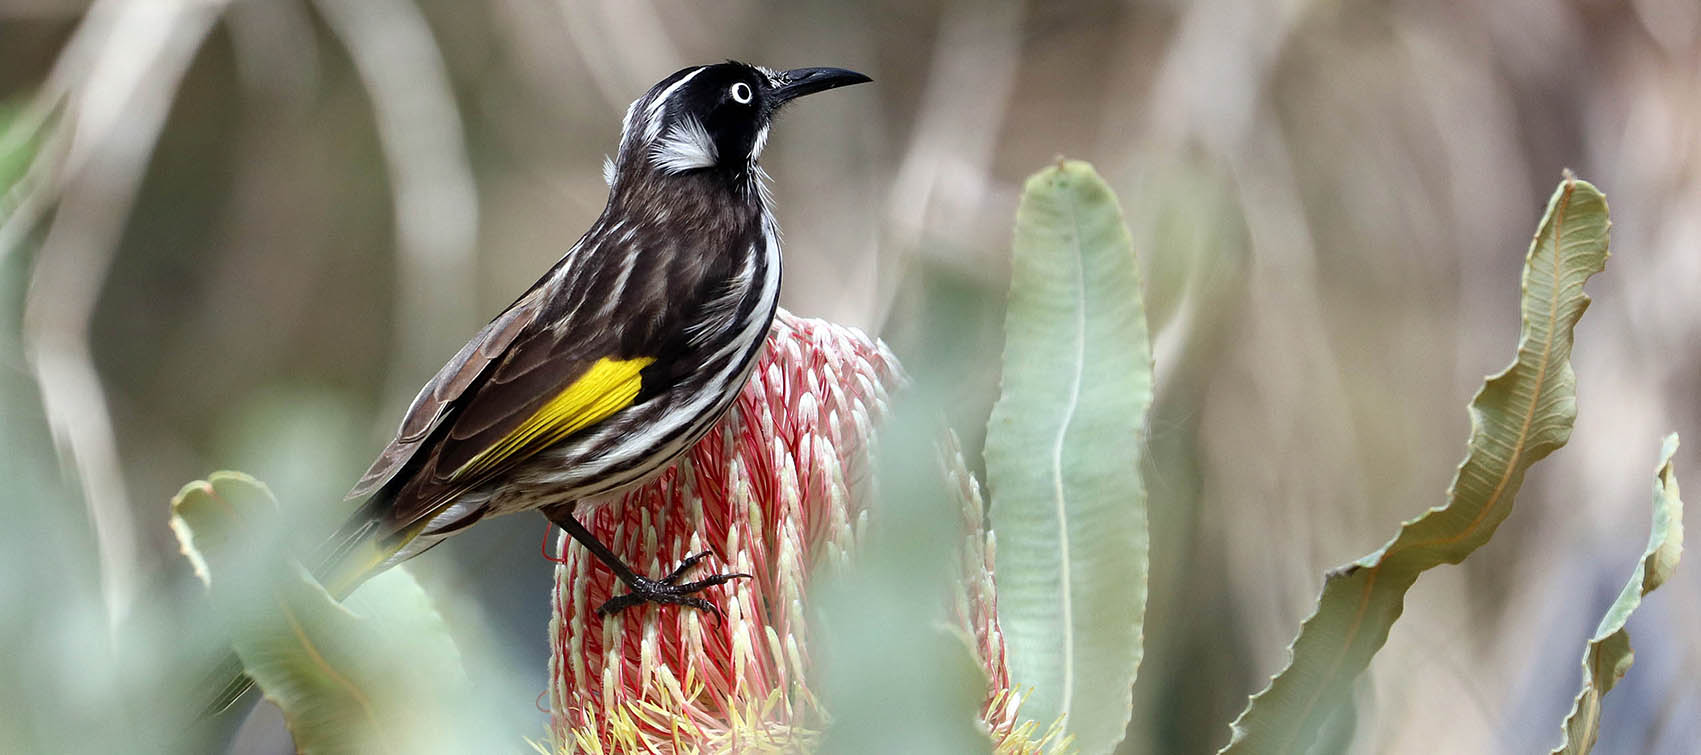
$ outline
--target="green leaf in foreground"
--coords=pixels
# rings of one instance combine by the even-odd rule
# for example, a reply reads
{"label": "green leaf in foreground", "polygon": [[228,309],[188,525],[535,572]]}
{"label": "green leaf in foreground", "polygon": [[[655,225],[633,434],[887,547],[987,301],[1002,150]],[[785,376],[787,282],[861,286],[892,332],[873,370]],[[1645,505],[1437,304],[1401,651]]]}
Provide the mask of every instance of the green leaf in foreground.
{"label": "green leaf in foreground", "polygon": [[268,488],[244,474],[221,472],[184,487],[172,503],[172,527],[198,575],[209,584],[215,609],[231,629],[233,644],[245,668],[268,697],[282,709],[300,753],[378,752],[471,752],[457,725],[457,702],[465,700],[466,684],[457,650],[427,595],[407,573],[395,568],[371,581],[341,606],[297,563],[286,556],[274,531],[281,521]]}
{"label": "green leaf in foreground", "polygon": [[1109,752],[1122,738],[1131,713],[1132,686],[1140,664],[1147,578],[1148,535],[1141,465],[1146,414],[1152,398],[1152,364],[1139,274],[1129,234],[1114,194],[1088,163],[1070,161],[1046,169],[1028,179],[1017,215],[1000,397],[989,422],[985,453],[998,560],[1000,621],[1007,640],[1013,683],[1032,692],[1023,705],[1023,716],[1045,724],[1060,717],[1082,752]]}
{"label": "green leaf in foreground", "polygon": [[0,197],[4,196],[15,182],[25,173],[28,165],[34,156],[37,140],[34,133],[23,125],[22,106],[14,102],[0,101]]}
{"label": "green leaf in foreground", "polygon": [[9,101],[0,101],[0,225],[9,220],[21,199],[20,194],[27,188],[23,185],[32,163],[36,160],[51,125],[52,114],[45,118],[33,113],[22,97],[16,97]]}
{"label": "green leaf in foreground", "polygon": [[1486,542],[1508,514],[1527,468],[1567,442],[1576,415],[1574,374],[1569,363],[1574,327],[1591,300],[1582,291],[1585,280],[1603,268],[1608,255],[1608,214],[1605,199],[1592,185],[1567,175],[1553,196],[1527,255],[1522,282],[1522,326],[1516,359],[1506,370],[1488,379],[1469,407],[1472,430],[1468,451],[1449,490],[1447,503],[1403,524],[1397,536],[1378,551],[1328,574],[1317,607],[1291,646],[1291,663],[1257,694],[1234,723],[1231,741],[1223,753],[1285,753],[1306,751],[1322,723],[1349,698],[1352,683],[1386,641],[1390,627],[1403,611],[1403,597],[1420,573],[1443,563],[1458,563]]}
{"label": "green leaf in foreground", "polygon": [[1597,741],[1602,699],[1627,672],[1635,658],[1625,626],[1630,615],[1640,604],[1642,597],[1664,583],[1675,569],[1682,550],[1682,504],[1672,462],[1679,441],[1675,433],[1665,438],[1653,488],[1653,519],[1648,546],[1630,579],[1605,615],[1587,646],[1582,660],[1583,676],[1582,687],[1564,724],[1562,742],[1553,754],[1580,755],[1590,752]]}

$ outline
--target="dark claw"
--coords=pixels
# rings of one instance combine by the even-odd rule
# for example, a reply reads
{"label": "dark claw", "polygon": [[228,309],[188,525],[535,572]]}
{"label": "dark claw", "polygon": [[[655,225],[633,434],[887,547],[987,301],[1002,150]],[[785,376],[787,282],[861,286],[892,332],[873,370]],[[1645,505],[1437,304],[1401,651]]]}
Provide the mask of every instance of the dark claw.
{"label": "dark claw", "polygon": [[597,610],[598,615],[605,616],[613,614],[643,602],[641,597],[629,593],[613,597],[604,602]]}
{"label": "dark claw", "polygon": [[[641,588],[631,592],[608,599],[597,610],[598,615],[607,616],[647,602],[693,607],[714,614],[718,621],[724,621],[724,616],[720,609],[705,599],[691,596],[684,589],[657,589],[653,591]],[[651,585],[659,585],[660,583],[646,580]]]}
{"label": "dark claw", "polygon": [[725,584],[735,579],[752,577],[752,575],[744,573],[725,573],[712,575],[703,579],[677,586],[677,589],[683,593],[693,593],[709,587]]}
{"label": "dark claw", "polygon": [[660,580],[664,584],[675,584],[690,569],[713,552],[706,550],[690,556],[682,561],[667,575]]}
{"label": "dark claw", "polygon": [[699,580],[683,584],[677,584],[685,573],[711,553],[706,551],[687,557],[671,572],[659,580],[637,577],[628,584],[629,593],[612,597],[603,603],[597,610],[598,615],[607,616],[647,602],[661,604],[687,606],[712,613],[718,621],[724,621],[724,615],[718,607],[695,594],[707,588],[725,584],[735,579],[750,578],[751,574],[739,573],[714,574]]}
{"label": "dark claw", "polygon": [[597,539],[572,515],[574,503],[547,506],[542,511],[549,519],[577,541],[628,586],[628,594],[611,597],[597,609],[598,614],[606,616],[646,602],[688,606],[713,613],[720,620],[725,620],[720,610],[706,600],[692,595],[708,587],[724,584],[734,579],[751,577],[747,573],[718,574],[683,585],[676,584],[688,570],[710,554],[706,551],[695,554],[685,559],[667,575],[657,581],[638,576],[611,550]]}

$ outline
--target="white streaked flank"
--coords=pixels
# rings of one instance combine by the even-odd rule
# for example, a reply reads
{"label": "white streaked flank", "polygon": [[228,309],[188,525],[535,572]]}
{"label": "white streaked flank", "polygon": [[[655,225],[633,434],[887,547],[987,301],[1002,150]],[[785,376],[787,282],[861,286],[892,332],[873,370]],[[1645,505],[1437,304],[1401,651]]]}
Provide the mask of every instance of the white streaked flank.
{"label": "white streaked flank", "polygon": [[749,292],[753,279],[756,254],[746,256],[738,272],[728,283],[724,290],[704,305],[704,315],[686,328],[688,342],[695,346],[700,346],[717,331],[731,325],[739,304]]}
{"label": "white streaked flank", "polygon": [[[655,423],[623,439],[618,446],[595,459],[590,459],[573,466],[568,475],[583,480],[595,479],[603,470],[626,462],[640,453],[649,451],[686,422],[704,419],[707,405],[718,400],[729,405],[740,392],[734,391],[705,391]],[[764,212],[763,221],[765,268],[757,306],[771,311],[778,297],[781,273],[781,254],[771,214]],[[760,344],[770,324],[767,318],[754,317],[730,343],[743,345]],[[707,384],[711,385],[725,385],[739,367],[739,359],[729,359]],[[665,452],[670,453],[678,447],[696,438],[675,438]],[[737,381],[740,385],[757,362],[754,358],[743,365],[745,375]]]}
{"label": "white streaked flank", "polygon": [[623,300],[623,294],[637,260],[644,252],[640,249],[627,249],[621,261],[621,270],[610,289],[599,293],[603,298],[603,302],[598,311],[598,317],[605,317],[611,314],[616,306]]}

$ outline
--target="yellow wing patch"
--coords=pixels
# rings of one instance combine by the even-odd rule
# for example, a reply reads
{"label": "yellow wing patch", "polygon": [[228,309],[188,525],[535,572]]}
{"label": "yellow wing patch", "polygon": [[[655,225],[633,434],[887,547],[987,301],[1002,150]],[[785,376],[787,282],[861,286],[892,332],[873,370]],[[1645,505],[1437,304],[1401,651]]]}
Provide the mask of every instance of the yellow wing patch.
{"label": "yellow wing patch", "polygon": [[464,479],[492,469],[501,462],[517,455],[527,455],[558,441],[577,431],[597,422],[630,405],[639,393],[641,386],[640,371],[653,362],[654,358],[645,357],[631,360],[600,359],[580,377],[494,445],[478,454],[451,475],[451,479]]}

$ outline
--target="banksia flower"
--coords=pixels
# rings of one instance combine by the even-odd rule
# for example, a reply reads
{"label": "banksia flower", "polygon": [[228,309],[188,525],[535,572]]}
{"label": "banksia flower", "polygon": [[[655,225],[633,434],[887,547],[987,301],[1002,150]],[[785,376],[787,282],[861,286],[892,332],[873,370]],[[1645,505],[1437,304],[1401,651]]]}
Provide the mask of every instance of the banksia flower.
{"label": "banksia flower", "polygon": [[[587,518],[586,527],[641,573],[657,573],[695,552],[713,551],[727,570],[753,575],[704,592],[725,615],[724,622],[705,612],[646,604],[605,618],[594,612],[618,585],[613,575],[570,538],[557,539],[549,699],[552,738],[561,752],[653,752],[658,753],[808,751],[817,740],[827,716],[809,689],[808,595],[812,576],[824,565],[853,557],[869,511],[873,435],[901,378],[897,363],[884,346],[859,331],[779,312],[760,362],[732,411],[686,455],[659,477],[610,501]],[[982,712],[995,741],[1010,749],[1031,732],[1012,738],[1018,700],[1012,693],[997,620],[990,543],[982,528],[979,490],[952,445],[946,454],[949,479],[964,505],[963,577],[952,614],[972,637],[992,685]]]}

